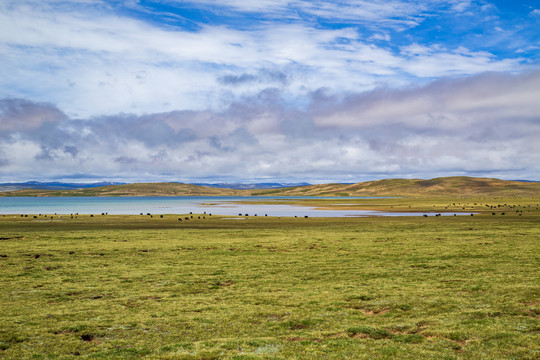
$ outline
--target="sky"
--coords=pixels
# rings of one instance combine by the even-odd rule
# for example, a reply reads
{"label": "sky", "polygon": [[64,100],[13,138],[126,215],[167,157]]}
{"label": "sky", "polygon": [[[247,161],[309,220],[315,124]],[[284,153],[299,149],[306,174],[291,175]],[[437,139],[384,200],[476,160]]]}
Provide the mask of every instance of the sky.
{"label": "sky", "polygon": [[227,0],[0,0],[0,181],[141,182],[175,181],[182,182],[355,182],[391,178],[432,178],[442,176],[475,176],[508,179],[540,180],[540,0],[438,0]]}

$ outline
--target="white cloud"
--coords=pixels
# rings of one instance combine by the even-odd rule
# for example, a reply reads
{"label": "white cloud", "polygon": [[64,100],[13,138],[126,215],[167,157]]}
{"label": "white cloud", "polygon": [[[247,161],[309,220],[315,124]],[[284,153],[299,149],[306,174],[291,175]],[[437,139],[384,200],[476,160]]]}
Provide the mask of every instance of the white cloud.
{"label": "white cloud", "polygon": [[[23,0],[0,2],[0,99],[0,130],[0,176],[42,174],[47,177],[73,174],[73,169],[100,176],[116,173],[143,180],[161,176],[177,179],[218,175],[224,177],[275,177],[348,178],[389,173],[406,176],[428,170],[432,173],[497,171],[517,177],[539,174],[539,71],[526,71],[527,55],[536,48],[526,41],[515,46],[524,56],[513,58],[459,42],[450,45],[408,32],[429,16],[495,9],[471,1],[449,0],[444,2],[255,0],[222,2],[207,0],[195,2],[162,0],[169,5],[205,7],[223,18],[236,17],[243,26],[197,23],[190,29],[126,14],[141,11],[159,15],[135,1],[128,4],[99,1]],[[497,34],[501,41],[511,33]],[[250,15],[265,21],[246,20]],[[121,12],[129,5],[132,12]]]}
{"label": "white cloud", "polygon": [[314,118],[316,124],[322,126],[342,126],[363,127],[367,126],[402,123],[415,128],[435,127],[439,129],[462,128],[491,121],[516,118],[532,121],[540,115],[540,103],[534,100],[540,98],[540,71],[512,76],[494,73],[488,73],[470,78],[447,79],[434,82],[426,86],[409,89],[397,90],[381,89],[349,97],[337,107],[331,107],[330,110],[317,112]]}
{"label": "white cloud", "polygon": [[470,75],[484,72],[485,71],[519,71],[523,60],[519,58],[499,60],[493,54],[483,51],[474,52],[462,47],[453,50],[449,50],[437,45],[430,47],[413,44],[402,48],[402,53],[405,57],[402,67],[404,71],[419,77],[435,77],[455,75]]}
{"label": "white cloud", "polygon": [[[388,88],[350,95],[343,98],[313,94],[315,101],[305,110],[290,108],[277,90],[266,91],[233,104],[223,111],[180,111],[142,115],[119,115],[81,120],[68,119],[51,105],[25,102],[18,113],[11,111],[21,100],[3,100],[3,119],[15,124],[14,119],[28,119],[30,126],[6,128],[0,141],[0,178],[6,180],[16,174],[22,178],[28,178],[40,173],[43,178],[68,177],[76,172],[106,178],[111,174],[122,174],[122,179],[132,181],[168,180],[193,181],[214,176],[231,179],[249,179],[260,178],[350,181],[380,177],[412,176],[421,177],[462,174],[536,179],[540,169],[539,118],[540,70],[516,75],[489,73],[467,78],[439,80],[420,87],[399,89]],[[32,121],[45,118],[39,114],[56,114],[53,121]]]}
{"label": "white cloud", "polygon": [[[402,84],[413,76],[418,78],[472,74],[484,71],[503,71],[517,69],[523,58],[501,60],[488,53],[463,49],[447,50],[439,46],[414,43],[404,46],[399,54],[388,45],[379,46],[371,43],[354,27],[322,28],[308,21],[284,22],[261,22],[247,30],[218,25],[202,25],[195,32],[173,27],[162,27],[114,13],[108,3],[96,2],[55,2],[18,1],[0,4],[0,49],[3,55],[3,63],[0,69],[0,97],[22,97],[56,103],[71,116],[79,117],[126,112],[141,114],[179,109],[193,110],[214,109],[224,105],[227,101],[277,86],[294,99],[320,88],[332,88],[353,91],[369,90],[382,82],[392,85]],[[275,1],[257,2],[228,2],[230,8],[245,11],[274,11],[287,9],[292,6],[320,16],[336,16],[341,13],[363,19],[387,20],[394,17],[405,19],[423,9],[426,5],[407,6],[402,2],[335,2]],[[235,87],[219,82],[223,77],[265,72],[269,69],[281,73],[288,81],[277,83],[268,77]],[[217,4],[208,0],[207,5]]]}
{"label": "white cloud", "polygon": [[273,14],[298,19],[299,15],[293,15],[301,12],[330,20],[345,19],[355,21],[374,21],[391,26],[396,25],[402,25],[412,26],[416,25],[416,16],[424,10],[427,6],[421,2],[395,1],[350,0],[338,1],[333,0],[319,1],[295,0],[233,0],[225,2],[217,0],[183,1],[183,3],[188,2],[196,6],[207,5],[209,10],[219,12],[224,8],[242,12]]}
{"label": "white cloud", "polygon": [[369,39],[372,40],[389,41],[391,40],[391,36],[388,34],[375,34]]}
{"label": "white cloud", "polygon": [[470,8],[472,1],[473,0],[451,0],[450,2],[452,6],[452,9],[457,12],[462,12]]}

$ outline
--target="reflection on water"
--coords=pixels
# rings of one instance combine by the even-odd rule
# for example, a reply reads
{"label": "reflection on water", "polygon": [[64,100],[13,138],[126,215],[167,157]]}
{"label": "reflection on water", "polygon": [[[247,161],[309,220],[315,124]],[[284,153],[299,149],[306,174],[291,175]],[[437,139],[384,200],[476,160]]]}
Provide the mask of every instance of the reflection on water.
{"label": "reflection on water", "polygon": [[[318,209],[314,207],[290,204],[250,204],[245,202],[254,201],[261,201],[261,197],[5,197],[0,199],[0,214],[70,214],[74,213],[85,214],[94,214],[105,213],[117,215],[126,214],[136,215],[141,213],[164,214],[210,213],[217,215],[235,215],[293,217],[336,217],[381,216],[423,216],[424,213],[411,212],[407,213],[395,213],[364,210],[338,210]],[[313,199],[313,197],[286,197],[290,200],[299,199]],[[282,197],[269,198],[265,197],[263,201],[282,199]],[[441,215],[454,215],[453,212]],[[350,199],[367,199],[366,198],[347,198]],[[234,202],[243,202],[239,204]]]}

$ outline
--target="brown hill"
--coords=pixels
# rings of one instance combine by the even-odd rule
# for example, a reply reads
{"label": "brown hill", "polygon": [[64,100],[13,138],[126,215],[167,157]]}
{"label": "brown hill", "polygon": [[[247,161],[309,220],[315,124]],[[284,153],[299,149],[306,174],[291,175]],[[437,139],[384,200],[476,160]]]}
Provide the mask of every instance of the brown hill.
{"label": "brown hill", "polygon": [[428,196],[476,196],[480,195],[517,196],[540,196],[540,183],[513,181],[485,178],[457,177],[442,177],[429,180],[413,179],[391,179],[371,181],[353,184],[327,184],[303,186],[268,190],[241,190],[218,188],[176,183],[144,183],[108,186],[75,190],[64,190],[60,191],[48,190],[34,190],[30,189],[0,193],[1,196]]}
{"label": "brown hill", "polygon": [[230,189],[217,188],[187,184],[175,183],[133,183],[135,184],[116,185],[112,185],[100,187],[71,190],[45,190],[29,189],[0,193],[1,196],[227,196],[242,195],[241,191]]}
{"label": "brown hill", "polygon": [[253,195],[294,196],[420,196],[424,195],[437,196],[456,195],[463,196],[486,195],[515,196],[513,195],[531,196],[540,195],[540,183],[532,182],[509,181],[496,179],[461,177],[442,177],[429,180],[413,179],[392,179],[380,180],[351,184],[326,184],[262,191],[257,192]]}

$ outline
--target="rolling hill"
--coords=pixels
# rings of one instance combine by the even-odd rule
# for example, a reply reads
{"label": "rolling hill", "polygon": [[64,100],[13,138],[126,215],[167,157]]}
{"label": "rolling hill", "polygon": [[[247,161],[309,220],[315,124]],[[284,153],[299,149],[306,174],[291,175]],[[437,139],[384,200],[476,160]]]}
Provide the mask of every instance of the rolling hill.
{"label": "rolling hill", "polygon": [[29,189],[0,193],[0,196],[227,196],[242,195],[242,190],[227,189],[178,183],[133,183],[135,184],[113,185],[90,188],[71,190],[49,190]]}
{"label": "rolling hill", "polygon": [[113,185],[73,190],[50,190],[28,189],[1,193],[0,196],[476,196],[480,195],[501,196],[540,196],[540,182],[531,182],[513,181],[485,178],[457,177],[442,177],[428,180],[414,179],[391,179],[371,181],[352,184],[322,184],[263,190],[259,189],[249,189],[245,190],[221,188],[177,183],[142,183],[119,185]]}
{"label": "rolling hill", "polygon": [[85,183],[75,183],[53,182],[26,181],[28,182],[8,183],[0,183],[0,192],[21,190],[26,189],[51,190],[70,190],[96,187],[112,185],[120,185],[126,183],[114,182],[107,182]]}
{"label": "rolling hill", "polygon": [[308,196],[421,196],[425,195],[436,196],[458,195],[463,196],[492,195],[509,196],[518,195],[529,196],[540,195],[540,182],[529,182],[513,181],[485,178],[457,177],[442,177],[428,180],[414,179],[389,179],[350,184],[324,184],[257,192],[256,195],[291,196],[297,196],[301,195]]}

